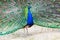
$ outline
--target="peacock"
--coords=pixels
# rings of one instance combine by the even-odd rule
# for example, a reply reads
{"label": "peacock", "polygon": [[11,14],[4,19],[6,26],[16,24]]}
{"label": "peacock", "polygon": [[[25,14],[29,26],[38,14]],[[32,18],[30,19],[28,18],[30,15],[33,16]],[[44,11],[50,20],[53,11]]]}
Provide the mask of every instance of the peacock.
{"label": "peacock", "polygon": [[60,1],[58,0],[29,0],[31,1],[27,0],[0,0],[0,35],[4,35],[12,33],[18,30],[26,27],[26,26],[30,27],[34,25],[38,25],[43,27],[54,28],[58,28],[59,30],[60,26]]}

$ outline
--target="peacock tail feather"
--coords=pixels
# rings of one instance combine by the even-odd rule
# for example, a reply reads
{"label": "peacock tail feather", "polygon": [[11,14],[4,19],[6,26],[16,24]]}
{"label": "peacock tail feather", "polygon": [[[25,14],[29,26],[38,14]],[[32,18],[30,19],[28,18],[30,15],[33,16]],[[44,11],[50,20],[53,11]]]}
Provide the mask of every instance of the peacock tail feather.
{"label": "peacock tail feather", "polygon": [[59,30],[60,26],[60,0],[28,0],[30,1],[24,0],[0,0],[0,35],[4,35],[12,33],[22,28],[25,28],[23,27],[27,24],[28,12],[28,7],[25,5],[29,2],[31,2],[31,12],[33,17],[33,21],[35,25],[38,25],[43,27],[54,28],[58,28]]}

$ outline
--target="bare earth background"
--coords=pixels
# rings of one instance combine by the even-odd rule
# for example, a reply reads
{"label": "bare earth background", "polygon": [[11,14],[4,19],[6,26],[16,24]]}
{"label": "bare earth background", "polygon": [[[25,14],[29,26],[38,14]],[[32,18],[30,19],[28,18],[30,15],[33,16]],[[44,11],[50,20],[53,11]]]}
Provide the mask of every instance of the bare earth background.
{"label": "bare earth background", "polygon": [[7,35],[1,36],[0,35],[0,40],[60,40],[60,29],[55,29],[43,27],[35,25],[34,25],[30,28],[28,28],[28,35],[26,29],[24,32],[24,29],[21,29],[13,33]]}

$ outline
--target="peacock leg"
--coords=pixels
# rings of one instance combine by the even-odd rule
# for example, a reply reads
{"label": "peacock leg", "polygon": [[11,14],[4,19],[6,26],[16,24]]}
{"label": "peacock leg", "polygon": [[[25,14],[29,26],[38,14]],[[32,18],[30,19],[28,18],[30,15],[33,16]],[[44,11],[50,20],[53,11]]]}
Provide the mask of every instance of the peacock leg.
{"label": "peacock leg", "polygon": [[29,26],[26,26],[26,33],[28,36],[28,30]]}
{"label": "peacock leg", "polygon": [[27,26],[24,28],[24,32],[27,36],[28,34],[28,30],[29,26]]}

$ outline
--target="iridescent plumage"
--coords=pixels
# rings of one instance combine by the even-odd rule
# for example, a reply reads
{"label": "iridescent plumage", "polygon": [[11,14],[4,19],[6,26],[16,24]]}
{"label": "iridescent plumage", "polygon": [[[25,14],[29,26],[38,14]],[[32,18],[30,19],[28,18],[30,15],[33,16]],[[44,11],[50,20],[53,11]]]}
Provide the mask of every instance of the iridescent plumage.
{"label": "iridescent plumage", "polygon": [[54,1],[53,2],[49,0],[50,1],[44,0],[46,1],[42,0],[38,1],[40,0],[35,1],[37,0],[33,1],[35,0],[31,1],[32,2],[31,5],[31,9],[30,6],[26,6],[25,3],[27,4],[27,2],[26,1],[18,0],[20,1],[15,0],[13,1],[9,0],[5,1],[1,0],[0,3],[0,35],[3,35],[11,33],[17,31],[19,29],[24,28],[24,26],[28,24],[29,25],[34,25],[32,24],[43,26],[41,27],[55,28],[60,28],[60,14],[58,13],[60,13],[59,9],[60,11],[59,7],[60,9],[60,4],[58,0]]}

